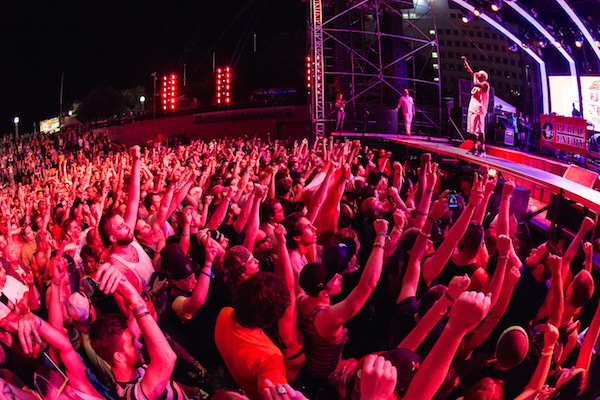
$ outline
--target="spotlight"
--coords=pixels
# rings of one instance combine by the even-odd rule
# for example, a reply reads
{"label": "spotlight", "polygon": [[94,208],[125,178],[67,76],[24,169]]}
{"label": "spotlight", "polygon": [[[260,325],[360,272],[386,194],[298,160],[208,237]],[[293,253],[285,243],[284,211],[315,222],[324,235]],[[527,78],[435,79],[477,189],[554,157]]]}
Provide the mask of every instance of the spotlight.
{"label": "spotlight", "polygon": [[501,9],[503,4],[502,1],[503,0],[498,0],[494,2],[493,2],[491,6],[492,11],[497,12]]}
{"label": "spotlight", "polygon": [[595,42],[596,46],[600,48],[600,40],[597,40],[596,38]]}
{"label": "spotlight", "polygon": [[556,41],[554,44],[557,48],[561,48],[562,46],[560,42]]}
{"label": "spotlight", "polygon": [[467,23],[472,20],[472,14],[470,12],[466,12],[468,13],[463,14],[462,18],[462,22],[466,24]]}
{"label": "spotlight", "polygon": [[547,40],[545,39],[540,39],[538,42],[538,46],[541,48],[545,48],[547,44]]}
{"label": "spotlight", "polygon": [[581,48],[583,45],[583,38],[581,36],[577,36],[575,40],[575,45],[577,48]]}
{"label": "spotlight", "polygon": [[512,44],[512,45],[508,47],[508,50],[512,52],[517,52],[518,50],[517,44],[515,43]]}
{"label": "spotlight", "polygon": [[477,9],[474,9],[473,14],[475,17],[479,17],[481,13],[481,10],[479,8],[475,8]]}

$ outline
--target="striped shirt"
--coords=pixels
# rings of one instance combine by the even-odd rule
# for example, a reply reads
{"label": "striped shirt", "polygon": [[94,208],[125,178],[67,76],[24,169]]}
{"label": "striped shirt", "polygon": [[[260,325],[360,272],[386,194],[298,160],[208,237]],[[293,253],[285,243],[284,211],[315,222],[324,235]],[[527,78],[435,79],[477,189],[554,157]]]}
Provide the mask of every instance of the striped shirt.
{"label": "striped shirt", "polygon": [[[121,382],[116,382],[117,386],[117,393],[122,400],[150,400],[145,394],[141,386],[143,375],[144,377],[146,365],[142,367],[138,368],[138,378],[132,381],[123,383]],[[188,400],[187,396],[176,382],[170,380],[162,394],[155,400]]]}

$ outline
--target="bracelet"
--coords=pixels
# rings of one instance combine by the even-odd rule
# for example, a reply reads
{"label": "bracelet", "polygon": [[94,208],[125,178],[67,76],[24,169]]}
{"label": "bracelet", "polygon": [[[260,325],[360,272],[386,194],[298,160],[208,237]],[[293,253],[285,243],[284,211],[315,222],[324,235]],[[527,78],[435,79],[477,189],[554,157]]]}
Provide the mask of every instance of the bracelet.
{"label": "bracelet", "polygon": [[551,356],[553,353],[553,349],[545,351],[543,351],[541,352],[541,356]]}
{"label": "bracelet", "polygon": [[41,328],[42,324],[42,318],[38,316],[38,324],[37,329],[39,330]]}
{"label": "bracelet", "polygon": [[431,234],[428,234],[424,232],[421,230],[419,230],[419,235],[422,235],[428,238],[432,237],[431,236]]}
{"label": "bracelet", "polygon": [[426,213],[421,211],[417,211],[417,215],[422,215],[420,216],[429,215]]}
{"label": "bracelet", "polygon": [[466,203],[468,204],[464,207],[466,208],[470,207],[472,209],[476,208],[470,203]]}
{"label": "bracelet", "polygon": [[434,225],[436,222],[429,214],[427,217],[428,221],[429,219]]}
{"label": "bracelet", "polygon": [[134,314],[136,320],[138,320],[148,315],[150,315],[150,312],[149,311],[145,311],[137,315]]}
{"label": "bracelet", "polygon": [[386,233],[377,233],[376,236],[376,238],[380,236],[386,237],[385,238],[385,240],[389,240],[390,239],[388,234]]}
{"label": "bracelet", "polygon": [[383,248],[381,249],[385,248],[385,244],[381,242],[374,242],[373,247],[376,248],[374,247]]}
{"label": "bracelet", "polygon": [[204,234],[200,239],[199,243],[203,243],[201,242],[205,239],[204,238],[209,236],[208,234]]}
{"label": "bracelet", "polygon": [[506,256],[500,256],[497,258],[502,259],[507,259],[510,257]]}
{"label": "bracelet", "polygon": [[211,279],[215,277],[214,273],[211,270],[211,273],[209,274],[206,272],[205,271],[201,271],[200,274],[202,274],[210,278]]}
{"label": "bracelet", "polygon": [[510,199],[506,196],[503,196],[502,199],[506,200]]}
{"label": "bracelet", "polygon": [[426,189],[425,192],[428,193],[432,193],[432,190],[428,189]]}
{"label": "bracelet", "polygon": [[56,285],[59,286],[61,285],[61,282],[55,282],[54,279],[51,279],[51,283]]}
{"label": "bracelet", "polygon": [[213,266],[212,263],[206,263],[202,266],[205,267],[212,269]]}
{"label": "bracelet", "polygon": [[453,302],[456,300],[450,296],[447,290],[444,294],[444,298],[445,297],[452,302]]}
{"label": "bracelet", "polygon": [[136,315],[142,312],[147,311],[148,311],[147,308],[146,304],[141,304],[132,310],[133,315],[137,317]]}
{"label": "bracelet", "polygon": [[190,237],[190,234],[188,234],[182,233],[181,236],[188,237]]}

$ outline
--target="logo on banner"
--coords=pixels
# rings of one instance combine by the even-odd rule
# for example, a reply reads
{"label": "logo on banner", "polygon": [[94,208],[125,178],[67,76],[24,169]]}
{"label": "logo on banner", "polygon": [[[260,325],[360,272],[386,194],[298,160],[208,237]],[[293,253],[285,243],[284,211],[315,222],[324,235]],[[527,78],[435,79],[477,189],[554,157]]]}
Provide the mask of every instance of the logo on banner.
{"label": "logo on banner", "polygon": [[550,141],[554,138],[555,134],[555,131],[553,121],[549,121],[545,123],[544,124],[542,128],[542,136],[543,134],[545,140]]}

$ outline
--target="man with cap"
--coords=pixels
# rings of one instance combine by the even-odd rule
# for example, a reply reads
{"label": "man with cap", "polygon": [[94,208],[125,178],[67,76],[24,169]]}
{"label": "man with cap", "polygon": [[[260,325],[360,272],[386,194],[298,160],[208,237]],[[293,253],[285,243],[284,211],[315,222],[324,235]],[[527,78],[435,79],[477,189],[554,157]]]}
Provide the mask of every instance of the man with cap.
{"label": "man with cap", "polygon": [[[165,275],[169,282],[170,290],[167,303],[166,318],[169,334],[190,353],[200,364],[211,370],[217,367],[220,361],[214,341],[214,318],[208,311],[203,309],[207,299],[212,274],[212,263],[217,253],[216,242],[210,238],[205,238],[205,245],[206,252],[204,265],[200,267],[186,256],[178,243],[170,243],[161,252],[161,274]],[[201,370],[197,365],[197,361],[193,363],[196,369]]]}
{"label": "man with cap", "polygon": [[315,385],[312,390],[316,390],[320,387],[327,387],[326,379],[335,368],[340,358],[346,339],[344,324],[360,310],[376,286],[380,277],[383,264],[384,243],[388,228],[388,221],[380,219],[374,222],[374,227],[377,234],[370,257],[366,264],[365,269],[357,286],[344,300],[331,306],[331,297],[341,292],[341,276],[338,272],[339,265],[331,264],[310,263],[306,265],[300,274],[299,281],[301,288],[307,293],[298,297],[298,325],[304,334],[307,359],[305,365],[306,373],[312,378]]}

